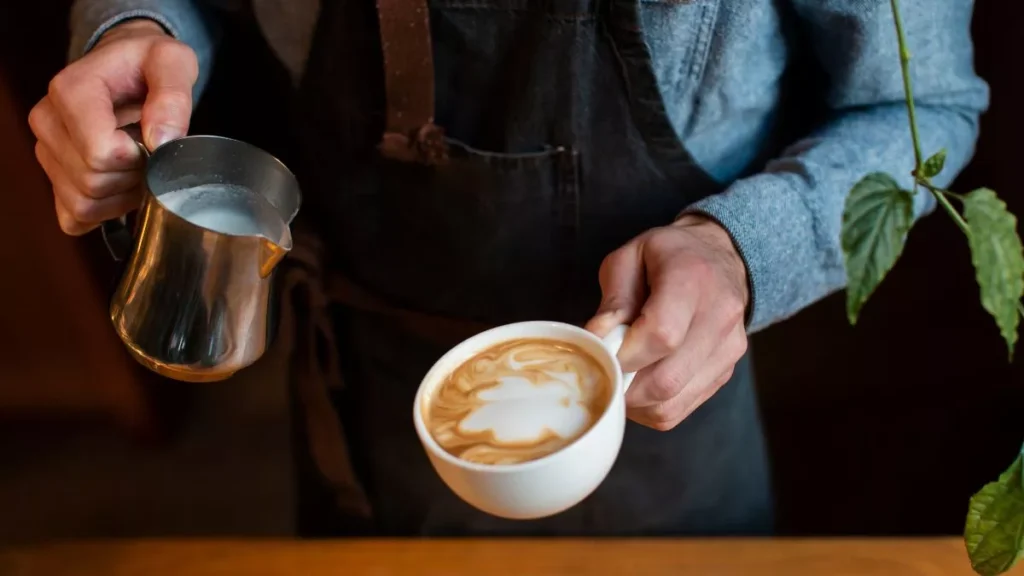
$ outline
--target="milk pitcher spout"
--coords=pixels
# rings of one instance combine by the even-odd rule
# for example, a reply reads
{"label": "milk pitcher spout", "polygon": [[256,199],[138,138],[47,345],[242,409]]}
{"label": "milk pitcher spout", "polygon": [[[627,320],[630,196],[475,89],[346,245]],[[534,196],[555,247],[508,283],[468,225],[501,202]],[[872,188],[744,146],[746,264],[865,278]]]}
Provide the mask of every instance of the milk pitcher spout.
{"label": "milk pitcher spout", "polygon": [[289,234],[286,242],[280,245],[265,239],[263,241],[263,245],[260,254],[261,261],[260,266],[260,274],[261,278],[266,278],[270,277],[278,265],[290,251],[291,247],[291,238]]}
{"label": "milk pitcher spout", "polygon": [[293,246],[290,225],[300,206],[300,193],[296,179],[286,167],[267,153],[241,141],[211,136],[191,136],[169,142],[151,153],[145,169],[143,204],[136,217],[135,235],[128,234],[127,243],[115,223],[108,223],[103,230],[111,252],[128,245],[125,270],[111,303],[110,314],[116,331],[136,360],[165,377],[191,382],[222,381],[259,359],[270,343],[274,271]]}

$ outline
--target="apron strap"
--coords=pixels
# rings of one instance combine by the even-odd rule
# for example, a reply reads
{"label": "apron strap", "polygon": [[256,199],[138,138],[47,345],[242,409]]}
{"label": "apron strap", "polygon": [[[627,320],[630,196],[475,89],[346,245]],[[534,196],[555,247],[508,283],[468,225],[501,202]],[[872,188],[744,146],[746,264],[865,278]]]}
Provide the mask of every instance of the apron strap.
{"label": "apron strap", "polygon": [[426,0],[377,0],[377,6],[384,70],[387,113],[385,130],[379,148],[384,156],[397,160],[418,162],[429,165],[445,163],[448,155],[443,129],[434,124],[434,70],[428,5]]}
{"label": "apron strap", "polygon": [[297,232],[293,236],[294,244],[282,272],[280,339],[289,360],[289,374],[304,416],[304,423],[311,456],[322,478],[335,497],[337,509],[347,518],[372,519],[373,512],[369,499],[352,466],[350,449],[343,425],[330,397],[330,389],[339,389],[344,385],[329,307],[338,304],[359,311],[382,316],[424,339],[456,343],[491,327],[474,321],[439,317],[403,309],[364,289],[340,273],[328,273],[323,269],[323,244],[312,234]]}
{"label": "apron strap", "polygon": [[329,302],[323,287],[320,242],[308,235],[296,234],[293,249],[289,255],[282,279],[280,334],[286,342],[290,377],[303,412],[307,439],[312,458],[323,479],[335,497],[338,509],[345,517],[367,519],[373,517],[370,502],[352,466],[349,447],[344,429],[330,397],[329,390],[340,388],[343,383],[338,363],[333,328],[328,307]]}

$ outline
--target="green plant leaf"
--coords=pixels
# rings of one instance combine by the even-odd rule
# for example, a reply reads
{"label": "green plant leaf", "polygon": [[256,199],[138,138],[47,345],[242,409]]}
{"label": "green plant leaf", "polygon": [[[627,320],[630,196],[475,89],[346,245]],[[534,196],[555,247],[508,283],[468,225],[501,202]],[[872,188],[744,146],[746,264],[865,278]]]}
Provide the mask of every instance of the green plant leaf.
{"label": "green plant leaf", "polygon": [[846,201],[843,219],[841,236],[848,282],[847,289],[847,312],[850,323],[855,324],[862,307],[901,255],[907,234],[913,224],[913,202],[911,193],[902,189],[892,177],[883,173],[874,173],[866,176],[853,187]]}
{"label": "green plant leaf", "polygon": [[994,576],[1008,571],[1024,554],[1024,457],[1024,446],[1022,451],[1011,466],[996,481],[986,485],[970,499],[969,510],[964,533],[965,541],[972,566],[977,573],[983,576]]}
{"label": "green plant leaf", "polygon": [[1017,339],[1017,330],[1019,322],[1018,307],[1024,292],[1024,249],[1016,230],[1016,218],[1007,210],[1004,202],[991,189],[983,188],[970,192],[964,199],[964,216],[970,228],[969,241],[983,307],[993,316],[1008,347],[1011,360]]}
{"label": "green plant leaf", "polygon": [[919,175],[925,178],[932,178],[941,173],[944,168],[947,152],[945,149],[941,149],[941,150],[926,160]]}

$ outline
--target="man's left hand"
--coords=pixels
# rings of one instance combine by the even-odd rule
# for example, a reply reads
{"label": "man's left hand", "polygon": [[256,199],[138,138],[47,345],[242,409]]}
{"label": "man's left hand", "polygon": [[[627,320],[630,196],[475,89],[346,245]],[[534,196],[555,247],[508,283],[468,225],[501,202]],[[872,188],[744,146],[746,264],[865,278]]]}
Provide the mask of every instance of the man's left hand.
{"label": "man's left hand", "polygon": [[672,429],[721,388],[730,378],[736,363],[746,351],[745,312],[749,298],[745,265],[725,230],[707,218],[687,215],[671,225],[650,230],[609,255],[601,265],[599,276],[603,297],[598,313],[587,325],[587,329],[602,337],[618,324],[631,323],[618,357],[625,372],[639,372],[625,397],[629,419],[664,432]]}

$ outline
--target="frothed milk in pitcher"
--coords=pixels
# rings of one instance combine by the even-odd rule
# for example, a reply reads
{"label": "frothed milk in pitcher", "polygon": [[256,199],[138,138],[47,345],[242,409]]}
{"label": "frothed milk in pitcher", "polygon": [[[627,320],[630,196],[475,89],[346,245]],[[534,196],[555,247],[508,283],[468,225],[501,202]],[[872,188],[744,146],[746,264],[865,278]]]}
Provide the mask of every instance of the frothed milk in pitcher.
{"label": "frothed milk in pitcher", "polygon": [[274,208],[267,200],[242,186],[222,184],[204,184],[165,193],[159,196],[159,201],[165,208],[191,223],[216,232],[231,235],[258,235],[275,240],[287,228]]}

